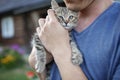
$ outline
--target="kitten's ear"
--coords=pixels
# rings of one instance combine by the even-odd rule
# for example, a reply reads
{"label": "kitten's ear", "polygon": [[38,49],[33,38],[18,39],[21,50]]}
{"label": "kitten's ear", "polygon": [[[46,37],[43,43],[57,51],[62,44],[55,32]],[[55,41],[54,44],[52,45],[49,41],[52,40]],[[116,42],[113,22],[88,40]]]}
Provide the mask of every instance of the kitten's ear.
{"label": "kitten's ear", "polygon": [[58,3],[54,0],[51,0],[51,5],[53,10],[57,9],[59,7]]}

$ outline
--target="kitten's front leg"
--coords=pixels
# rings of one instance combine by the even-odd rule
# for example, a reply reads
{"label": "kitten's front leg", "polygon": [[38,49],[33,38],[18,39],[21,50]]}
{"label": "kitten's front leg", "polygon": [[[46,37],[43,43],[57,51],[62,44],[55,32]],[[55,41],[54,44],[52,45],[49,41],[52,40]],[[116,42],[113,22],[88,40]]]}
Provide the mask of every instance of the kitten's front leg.
{"label": "kitten's front leg", "polygon": [[[46,63],[46,54],[45,50],[43,46],[39,45],[39,47],[37,47],[36,53],[35,57],[36,55],[36,65],[35,66],[36,72],[41,73],[44,71],[46,66],[45,67]],[[38,50],[38,48],[39,48],[39,49]]]}
{"label": "kitten's front leg", "polygon": [[74,65],[78,65],[82,64],[83,60],[82,55],[78,48],[77,47],[76,42],[75,44],[74,39],[73,41],[71,37],[70,45],[71,43],[72,55],[72,62]]}
{"label": "kitten's front leg", "polygon": [[37,73],[39,78],[41,79],[39,80],[46,80],[47,75],[46,74],[46,69],[41,73]]}
{"label": "kitten's front leg", "polygon": [[32,44],[35,48],[36,49],[35,54],[36,61],[35,68],[36,72],[41,73],[44,71],[46,64],[46,52],[44,46],[43,46],[41,41],[38,36],[36,32],[33,37]]}
{"label": "kitten's front leg", "polygon": [[[35,69],[36,59],[35,55],[37,54],[35,54],[36,50],[34,45],[31,52],[31,54],[30,54],[28,59],[30,66],[34,69]],[[41,73],[37,73],[36,71],[36,73],[40,79],[41,80],[46,80],[45,77],[46,79],[46,74],[45,70]]]}

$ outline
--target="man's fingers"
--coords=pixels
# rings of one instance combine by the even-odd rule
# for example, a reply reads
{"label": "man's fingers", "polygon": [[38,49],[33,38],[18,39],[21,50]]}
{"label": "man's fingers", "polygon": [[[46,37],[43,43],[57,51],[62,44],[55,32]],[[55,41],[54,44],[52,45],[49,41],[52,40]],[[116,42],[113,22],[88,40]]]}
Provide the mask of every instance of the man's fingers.
{"label": "man's fingers", "polygon": [[49,20],[53,19],[51,20],[57,20],[54,12],[52,9],[50,9],[49,8],[48,13]]}
{"label": "man's fingers", "polygon": [[42,29],[45,23],[45,19],[44,18],[40,18],[38,21],[40,28],[41,29]]}
{"label": "man's fingers", "polygon": [[44,18],[40,18],[38,21],[40,28],[39,26],[40,29],[39,30],[43,31],[44,29],[43,28],[45,27],[43,27],[45,23],[45,19]]}
{"label": "man's fingers", "polygon": [[43,30],[40,30],[40,27],[38,27],[37,26],[36,31],[39,36],[40,38],[43,32]]}
{"label": "man's fingers", "polygon": [[49,18],[47,14],[45,21],[49,21]]}

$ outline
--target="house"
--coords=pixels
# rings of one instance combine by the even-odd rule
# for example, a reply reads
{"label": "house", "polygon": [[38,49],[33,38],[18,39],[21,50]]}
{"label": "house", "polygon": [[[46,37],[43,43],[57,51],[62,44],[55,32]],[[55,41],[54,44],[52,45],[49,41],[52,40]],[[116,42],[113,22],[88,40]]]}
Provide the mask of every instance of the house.
{"label": "house", "polygon": [[[38,21],[37,20],[41,17],[45,17],[47,15],[46,10],[50,8],[50,4],[51,0],[0,0],[0,45],[3,44],[1,45],[6,45],[17,44],[28,47],[30,46],[30,43],[31,37],[35,31],[35,29],[38,25]],[[63,0],[55,0],[62,5],[64,5],[63,2]]]}

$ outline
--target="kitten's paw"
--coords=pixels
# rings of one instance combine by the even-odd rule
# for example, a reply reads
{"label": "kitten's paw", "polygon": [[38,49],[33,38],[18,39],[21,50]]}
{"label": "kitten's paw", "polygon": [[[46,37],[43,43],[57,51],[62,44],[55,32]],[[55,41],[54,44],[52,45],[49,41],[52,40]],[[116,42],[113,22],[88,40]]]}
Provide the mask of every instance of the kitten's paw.
{"label": "kitten's paw", "polygon": [[37,63],[35,66],[35,68],[36,72],[41,73],[43,72],[45,68],[45,64],[43,63],[44,64]]}
{"label": "kitten's paw", "polygon": [[39,69],[38,68],[38,62],[35,66],[35,70]]}
{"label": "kitten's paw", "polygon": [[82,56],[81,55],[77,55],[74,57],[72,57],[72,62],[74,65],[78,65],[82,64],[83,60]]}

